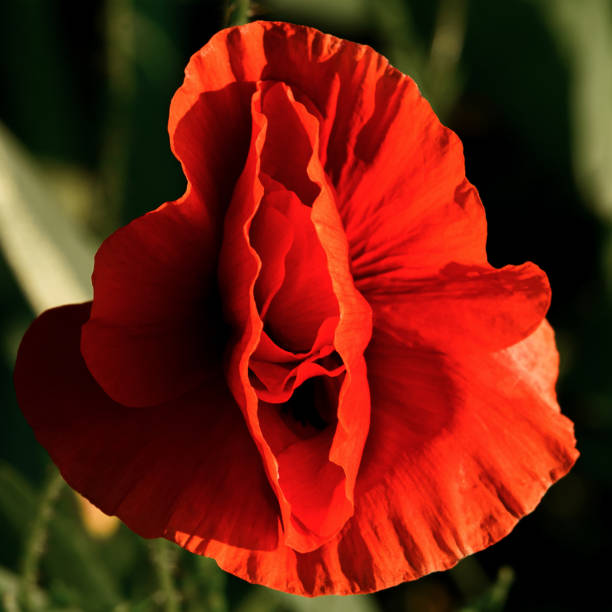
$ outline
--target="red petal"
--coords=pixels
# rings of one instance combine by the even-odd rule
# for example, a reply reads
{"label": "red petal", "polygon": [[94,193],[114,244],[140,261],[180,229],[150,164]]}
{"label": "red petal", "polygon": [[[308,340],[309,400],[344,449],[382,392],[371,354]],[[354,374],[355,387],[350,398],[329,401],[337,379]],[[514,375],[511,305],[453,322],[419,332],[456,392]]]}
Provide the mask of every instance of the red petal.
{"label": "red petal", "polygon": [[[351,243],[352,266],[357,287],[364,295],[381,284],[406,281],[433,276],[450,263],[481,266],[488,264],[485,250],[486,234],[486,223],[481,202],[476,189],[463,178],[458,178],[454,181],[437,176],[419,178],[424,182],[420,189],[427,189],[426,185],[430,185],[430,190],[423,196],[413,191],[407,179],[400,192],[383,198],[383,203],[375,210],[358,211],[358,204],[343,212],[343,217]],[[454,154],[459,155],[459,145]],[[364,189],[369,190],[370,186],[366,185]]]}
{"label": "red petal", "polygon": [[551,329],[545,321],[530,337],[510,348],[490,355],[486,362],[455,361],[433,351],[407,349],[387,335],[376,336],[367,353],[373,405],[372,420],[355,497],[355,514],[336,538],[312,553],[298,554],[282,544],[274,551],[259,552],[245,551],[212,541],[192,539],[189,550],[214,557],[222,568],[252,582],[303,595],[364,593],[384,588],[453,566],[460,558],[487,547],[508,534],[520,518],[533,510],[549,486],[568,471],[577,457],[572,424],[558,412],[553,390],[556,377],[556,354]]}
{"label": "red petal", "polygon": [[20,406],[40,442],[47,450],[69,484],[108,514],[115,514],[132,529],[144,537],[156,537],[177,532],[192,534],[194,538],[208,537],[238,547],[264,550],[274,548],[278,540],[278,508],[239,408],[230,396],[220,369],[210,370],[203,386],[193,393],[172,402],[145,410],[129,409],[112,401],[93,380],[79,352],[80,328],[89,316],[90,303],[62,307],[47,311],[34,322],[22,341],[15,369],[15,385]]}
{"label": "red petal", "polygon": [[[223,136],[213,141],[242,143],[236,125],[248,133],[246,100],[255,83],[265,80],[291,84],[298,98],[319,120],[319,150],[321,159],[335,189],[342,218],[349,240],[353,272],[359,289],[373,275],[420,277],[430,275],[448,263],[485,264],[486,228],[484,213],[476,190],[466,181],[461,143],[454,133],[442,126],[413,81],[389,65],[387,60],[369,47],[342,40],[310,28],[283,23],[257,22],[219,32],[189,61],[185,82],[175,97],[171,112],[171,130],[186,108],[197,104],[198,96],[215,92],[224,111],[214,112],[217,101],[213,96],[210,115],[200,116],[189,130],[200,143],[211,139],[210,130],[223,130]],[[203,176],[214,175],[209,167]],[[179,138],[173,137],[176,150]],[[191,165],[200,168],[202,161]]]}
{"label": "red petal", "polygon": [[352,268],[357,288],[364,293],[383,282],[424,277],[434,274],[451,262],[473,265],[486,265],[486,222],[483,208],[476,190],[466,179],[462,146],[456,135],[441,124],[412,81],[400,73],[388,68],[384,73],[374,72],[364,94],[371,97],[366,103],[372,114],[365,124],[358,121],[353,125],[355,152],[342,169],[343,175],[337,187],[341,204],[340,210],[351,247]]}
{"label": "red petal", "polygon": [[188,188],[203,204],[212,224],[216,227],[214,243],[218,249],[223,225],[223,218],[235,185],[244,165],[249,148],[251,121],[249,109],[251,97],[255,89],[254,83],[237,83],[229,63],[222,53],[213,51],[203,67],[198,60],[198,53],[194,56],[185,70],[185,81],[172,98],[168,126],[172,151],[180,162],[188,182]]}
{"label": "red petal", "polygon": [[402,344],[436,347],[445,352],[469,353],[502,349],[523,339],[536,329],[546,314],[550,303],[550,288],[545,273],[531,262],[520,266],[508,266],[501,268],[450,265],[443,269],[436,277],[388,284],[384,282],[367,294],[374,312],[377,327],[383,330],[394,329],[398,339]]}
{"label": "red petal", "polygon": [[89,369],[96,380],[113,399],[127,406],[147,406],[162,403],[196,387],[205,378],[211,355],[218,356],[218,299],[215,286],[215,255],[211,248],[210,226],[204,216],[204,209],[196,203],[193,196],[188,196],[177,203],[166,204],[118,230],[103,243],[96,256],[93,278],[94,300],[90,319],[83,327],[82,352]]}
{"label": "red petal", "polygon": [[[395,574],[400,581],[453,565],[458,559],[486,547],[505,536],[521,517],[533,510],[549,486],[566,473],[577,458],[572,423],[560,414],[552,395],[557,374],[554,341],[545,321],[531,336],[514,347],[487,355],[446,355],[426,350],[410,350],[385,333],[376,334],[366,356],[374,410],[360,475],[359,492],[366,501],[355,521],[371,551],[373,564],[380,567],[380,575]],[[380,471],[391,476],[381,484]],[[534,373],[527,370],[535,362],[540,362]],[[530,351],[530,359],[522,363],[523,354]]]}
{"label": "red petal", "polygon": [[520,378],[525,380],[527,385],[537,393],[542,401],[546,402],[553,410],[559,412],[560,408],[557,402],[556,392],[555,388],[559,366],[559,355],[556,348],[553,329],[545,318],[533,333],[521,341],[495,354],[495,358],[507,363],[509,368],[515,371]]}
{"label": "red petal", "polygon": [[[226,217],[224,238],[220,261],[220,280],[229,318],[234,328],[243,333],[232,351],[228,372],[228,380],[235,397],[243,409],[250,430],[262,454],[270,481],[278,497],[283,521],[285,542],[297,550],[313,550],[340,529],[352,511],[352,494],[368,424],[369,400],[363,352],[370,335],[370,309],[354,287],[348,266],[348,249],[333,197],[317,157],[317,120],[300,104],[295,101],[286,85],[262,83],[252,101],[253,128],[251,150]],[[249,380],[249,362],[260,341],[262,326],[253,295],[260,262],[248,241],[250,225],[264,197],[264,168],[296,190],[302,201],[317,193],[312,206],[311,219],[324,252],[326,268],[340,312],[340,321],[334,335],[334,345],[347,369],[338,404],[338,422],[332,439],[327,439],[324,431],[318,436],[298,440],[277,414],[275,423],[258,412],[257,396]],[[295,141],[298,148],[297,154],[286,153],[296,161],[289,175],[278,174],[274,161],[274,151],[286,151]],[[287,143],[282,132],[269,128],[277,116],[300,125],[295,139]],[[318,495],[312,498],[303,492],[313,490],[318,483]],[[305,464],[318,467],[314,471],[302,469]],[[302,468],[294,458],[298,456],[302,458]],[[305,149],[300,135],[307,136]],[[310,156],[304,156],[304,150],[310,151]]]}
{"label": "red petal", "polygon": [[[285,280],[286,268],[286,256],[294,240],[293,230],[286,217],[273,206],[260,206],[252,222],[250,229],[250,242],[263,263],[254,288],[255,298],[260,316],[264,320],[272,300],[278,292]],[[270,239],[271,235],[275,239]]]}
{"label": "red petal", "polygon": [[[309,378],[322,375],[329,376],[337,376],[345,371],[345,367],[337,356],[332,356],[333,348],[329,343],[338,325],[338,316],[324,320],[320,327],[312,348],[308,353],[302,354],[292,353],[279,348],[269,337],[266,333],[262,332],[259,343],[249,363],[249,372],[256,377],[256,381],[251,381],[256,389],[259,399],[273,403],[282,403],[288,401],[296,388]],[[334,400],[334,414],[335,410],[336,399]]]}
{"label": "red petal", "polygon": [[[308,352],[311,348],[321,325],[325,319],[338,316],[338,303],[334,294],[327,266],[326,256],[311,220],[312,209],[302,203],[294,192],[277,190],[266,194],[254,221],[267,209],[280,210],[286,219],[285,233],[291,233],[293,237],[291,246],[287,252],[284,264],[285,274],[283,281],[277,292],[270,301],[267,312],[260,313],[265,322],[266,331],[282,347],[296,353]],[[271,262],[262,254],[257,251],[262,261],[262,272],[264,275]],[[266,241],[277,240],[272,227],[267,227]],[[272,141],[269,148],[274,148],[278,142]],[[270,143],[270,134],[266,140]],[[296,161],[295,166],[301,167]]]}

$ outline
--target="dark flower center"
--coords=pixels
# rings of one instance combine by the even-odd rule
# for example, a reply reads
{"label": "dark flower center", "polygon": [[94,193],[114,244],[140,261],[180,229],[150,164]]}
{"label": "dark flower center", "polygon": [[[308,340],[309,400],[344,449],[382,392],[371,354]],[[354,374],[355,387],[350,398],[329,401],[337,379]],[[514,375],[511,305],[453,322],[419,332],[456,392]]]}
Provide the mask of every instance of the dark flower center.
{"label": "dark flower center", "polygon": [[324,430],[327,426],[331,424],[332,419],[328,413],[328,397],[324,382],[322,377],[315,377],[307,380],[295,389],[289,400],[282,405],[281,409],[281,413],[285,419],[289,417],[304,428],[313,428],[318,431]]}

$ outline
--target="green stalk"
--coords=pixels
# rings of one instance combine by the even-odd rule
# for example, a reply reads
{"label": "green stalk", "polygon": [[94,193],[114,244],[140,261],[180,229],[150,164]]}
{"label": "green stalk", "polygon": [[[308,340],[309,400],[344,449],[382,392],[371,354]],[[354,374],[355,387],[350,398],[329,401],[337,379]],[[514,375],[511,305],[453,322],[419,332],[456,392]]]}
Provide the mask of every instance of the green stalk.
{"label": "green stalk", "polygon": [[150,542],[150,552],[153,565],[157,576],[159,588],[159,593],[163,599],[163,605],[165,612],[179,612],[179,606],[180,596],[175,587],[172,575],[176,564],[177,556],[177,552],[176,547],[170,544],[165,540],[160,538]]}
{"label": "green stalk", "polygon": [[20,566],[20,582],[18,590],[18,598],[24,610],[28,611],[35,609],[31,597],[37,582],[39,565],[46,545],[49,521],[52,517],[56,501],[64,483],[63,479],[55,466],[50,466],[48,475],[45,481],[31,529],[26,541]]}
{"label": "green stalk", "polygon": [[461,85],[458,70],[466,34],[468,10],[468,0],[439,0],[436,20],[429,58],[425,71],[426,78],[425,91],[437,114],[443,118],[451,109],[460,92]]}
{"label": "green stalk", "polygon": [[246,24],[248,20],[250,11],[250,0],[229,0],[226,2],[225,17],[225,23],[226,27]]}

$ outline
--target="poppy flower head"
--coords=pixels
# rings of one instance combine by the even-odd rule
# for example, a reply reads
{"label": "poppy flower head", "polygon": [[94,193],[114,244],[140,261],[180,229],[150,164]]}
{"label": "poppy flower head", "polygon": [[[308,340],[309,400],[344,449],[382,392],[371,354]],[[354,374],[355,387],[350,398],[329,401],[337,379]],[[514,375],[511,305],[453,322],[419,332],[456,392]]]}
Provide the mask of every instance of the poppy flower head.
{"label": "poppy flower head", "polygon": [[486,262],[486,221],[477,190],[466,180],[461,142],[437,118],[412,81],[371,49],[304,27],[283,23],[257,22],[219,32],[190,61],[170,108],[169,139],[188,181],[186,193],[118,230],[101,245],[94,264],[94,302],[51,309],[34,321],[20,347],[14,378],[20,404],[36,434],[71,486],[144,537],[166,537],[191,551],[215,558],[221,567],[249,581],[304,595],[370,592],[444,568],[504,537],[577,458],[571,423],[560,413],[554,391],[558,367],[553,333],[545,318],[551,294],[546,276],[534,263],[495,269]]}

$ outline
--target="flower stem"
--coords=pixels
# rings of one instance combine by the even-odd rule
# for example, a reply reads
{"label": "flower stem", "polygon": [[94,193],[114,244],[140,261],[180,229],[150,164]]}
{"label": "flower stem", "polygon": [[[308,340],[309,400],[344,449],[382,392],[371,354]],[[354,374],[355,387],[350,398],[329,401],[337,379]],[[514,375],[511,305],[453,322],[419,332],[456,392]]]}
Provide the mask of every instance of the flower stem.
{"label": "flower stem", "polygon": [[31,596],[37,581],[39,564],[46,545],[49,522],[52,516],[55,504],[64,483],[63,479],[55,466],[50,466],[43,487],[30,532],[26,540],[20,567],[20,582],[18,590],[18,598],[24,610],[33,610]]}
{"label": "flower stem", "polygon": [[233,26],[245,24],[248,20],[250,9],[250,0],[227,0],[225,14],[225,26]]}
{"label": "flower stem", "polygon": [[166,612],[178,612],[180,597],[174,585],[172,574],[176,563],[177,553],[174,546],[170,549],[170,544],[165,540],[160,538],[150,542],[150,552],[152,561],[156,572],[159,585],[159,593],[163,600],[162,604]]}

